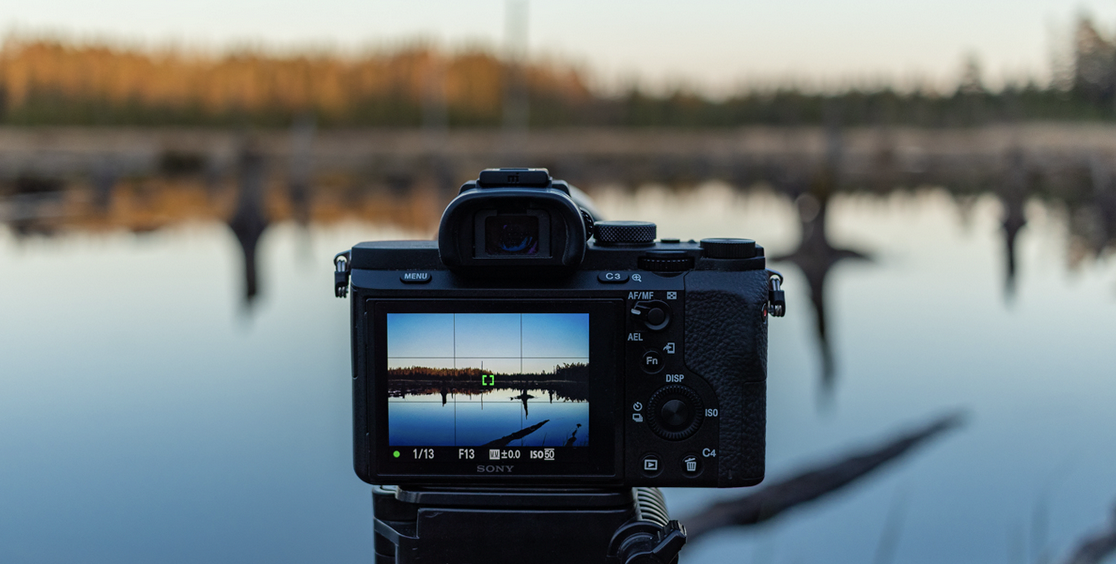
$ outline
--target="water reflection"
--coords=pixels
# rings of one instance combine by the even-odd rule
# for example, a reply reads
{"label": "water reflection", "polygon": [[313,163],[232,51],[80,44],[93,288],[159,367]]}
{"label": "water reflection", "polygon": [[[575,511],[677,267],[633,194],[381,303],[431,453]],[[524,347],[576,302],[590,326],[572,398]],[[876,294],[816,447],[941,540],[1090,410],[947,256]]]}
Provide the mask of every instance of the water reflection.
{"label": "water reflection", "polygon": [[517,446],[586,446],[589,404],[585,399],[559,398],[556,403],[553,399],[554,390],[522,388],[514,395],[504,395],[505,386],[498,389],[469,390],[446,388],[435,392],[404,395],[392,394],[389,400],[389,439],[392,445],[411,446],[470,446],[493,447],[513,444]]}
{"label": "water reflection", "polygon": [[[0,543],[19,554],[45,554],[44,560],[106,562],[156,560],[174,545],[181,560],[366,561],[371,549],[367,487],[352,476],[347,307],[332,297],[328,257],[360,237],[383,238],[429,234],[449,196],[418,168],[401,194],[374,180],[346,183],[315,167],[309,201],[309,228],[298,227],[282,182],[282,162],[259,143],[265,166],[259,200],[269,244],[256,246],[262,269],[259,291],[277,298],[255,302],[251,330],[229,320],[243,294],[239,264],[234,285],[217,273],[233,245],[224,221],[235,216],[247,169],[208,164],[188,176],[134,178],[121,166],[105,212],[95,209],[91,184],[69,179],[19,216],[28,236],[14,228],[15,177],[4,183],[3,212],[9,231],[0,235],[2,318],[0,337],[9,345],[0,363],[0,416],[6,515],[0,515]],[[797,192],[780,189],[778,210],[794,202],[798,219],[752,222],[771,192],[699,202],[677,189],[668,204],[626,217],[694,217],[693,230],[742,231],[794,256],[821,256],[788,273],[797,308],[771,328],[768,445],[770,482],[822,453],[841,451],[862,438],[890,434],[897,422],[952,406],[970,407],[974,422],[961,434],[864,481],[859,487],[746,534],[718,533],[686,547],[688,561],[726,561],[762,545],[781,560],[858,561],[877,545],[898,490],[909,510],[893,555],[897,562],[1002,562],[1004,530],[1022,529],[1038,491],[1051,505],[1041,539],[1049,554],[1067,554],[1074,541],[1109,515],[1116,461],[1106,444],[1115,444],[1109,337],[1114,331],[1109,266],[1093,263],[1068,282],[1061,272],[1019,261],[1013,308],[1005,309],[995,259],[1003,253],[1004,218],[986,204],[1010,183],[1002,169],[985,184],[948,184],[955,199],[973,199],[975,229],[965,232],[951,219],[961,212],[937,191],[895,197],[887,207],[844,198],[860,184],[853,174],[824,192],[816,174],[760,161],[739,166],[756,183],[772,184],[775,173],[795,180]],[[426,396],[419,421],[465,403],[467,412],[500,417],[500,431],[478,425],[477,440],[489,442],[524,431],[553,447],[584,440],[588,432],[559,410],[573,406],[542,386],[516,385],[480,396],[456,393],[443,381],[415,393]],[[1014,244],[1020,257],[1036,256],[1068,229],[1089,260],[1103,239],[1104,174],[1051,188],[1040,164],[1025,151],[1027,211],[1048,197],[1067,224],[1045,222],[1033,214]],[[840,362],[840,405],[818,418],[814,402],[816,342],[795,337],[816,331],[806,295],[816,296],[817,332]],[[833,268],[851,224],[853,236],[878,258],[871,268]],[[742,492],[678,490],[667,493],[678,517],[716,497]],[[615,192],[612,215],[639,207],[649,191]],[[74,292],[72,277],[41,275],[61,263],[83,273],[83,292]],[[319,265],[296,264],[290,251],[308,238]],[[824,313],[870,297],[884,299],[888,308],[842,308],[838,319]],[[602,183],[588,160],[579,183],[591,191]],[[959,287],[957,271],[996,282]],[[138,244],[125,231],[164,230]],[[1056,472],[1071,473],[1054,488],[1043,487]],[[75,245],[106,229],[116,234]],[[204,178],[219,170],[211,191]],[[967,304],[958,323],[956,303]]]}
{"label": "water reflection", "polygon": [[238,240],[242,252],[244,271],[244,290],[245,304],[250,306],[258,291],[256,250],[258,242],[268,225],[268,220],[263,209],[265,180],[264,157],[253,144],[249,143],[242,148],[239,161],[239,169],[240,183],[235,211],[228,224]]}
{"label": "water reflection", "polygon": [[[132,149],[107,150],[48,149],[8,156],[16,173],[0,183],[0,218],[17,237],[50,236],[58,232],[121,228],[143,232],[198,219],[225,218],[239,245],[243,302],[250,306],[261,291],[256,254],[260,239],[273,223],[291,219],[301,225],[330,224],[350,218],[430,233],[459,183],[475,175],[477,168],[498,163],[507,136],[498,132],[485,137],[432,125],[418,134],[399,132],[391,139],[319,131],[309,115],[281,134],[203,138],[199,141],[185,137],[166,143],[147,170]],[[942,186],[961,201],[989,192],[1002,202],[1003,296],[1010,303],[1020,283],[1017,241],[1027,224],[1027,203],[1037,200],[1066,208],[1070,242],[1066,257],[1071,266],[1098,259],[1116,246],[1116,186],[1113,155],[1102,149],[1066,149],[1025,142],[1030,138],[1014,132],[1011,142],[981,144],[981,135],[950,131],[920,134],[886,128],[851,130],[840,127],[840,107],[829,107],[826,127],[817,134],[791,129],[744,134],[737,152],[684,151],[676,147],[713,145],[725,140],[712,133],[687,136],[688,144],[668,144],[619,132],[522,134],[515,155],[553,168],[554,173],[588,189],[616,183],[631,187],[653,179],[683,188],[707,178],[727,178],[743,191],[755,186],[772,186],[796,206],[800,239],[796,249],[773,258],[795,264],[807,282],[821,360],[820,385],[823,397],[833,392],[837,370],[826,301],[828,275],[839,262],[869,260],[866,251],[832,245],[827,230],[830,201],[849,193],[883,195],[924,185]]]}
{"label": "water reflection", "polygon": [[525,389],[517,396],[513,396],[509,399],[515,400],[519,400],[522,402],[522,406],[525,418],[529,417],[529,413],[528,400],[533,399],[537,396],[532,395]]}
{"label": "water reflection", "polygon": [[809,293],[815,316],[815,326],[822,362],[820,381],[822,400],[830,397],[834,389],[836,370],[827,321],[825,297],[826,293],[825,285],[828,275],[837,263],[843,260],[869,260],[867,255],[856,250],[833,247],[826,236],[826,219],[828,215],[829,191],[819,191],[817,196],[810,193],[800,195],[795,201],[801,226],[801,242],[791,254],[772,257],[775,262],[788,261],[796,265],[802,272],[809,287]]}
{"label": "water reflection", "polygon": [[313,160],[312,156],[314,139],[316,132],[316,123],[312,116],[304,116],[295,122],[291,130],[290,149],[290,160],[288,174],[288,197],[292,210],[292,215],[300,225],[307,225],[310,220],[310,212],[311,194],[313,179]]}
{"label": "water reflection", "polygon": [[[28,133],[25,148],[5,154],[0,166],[0,194],[5,212],[2,220],[24,233],[49,231],[80,218],[113,212],[120,192],[144,185],[146,190],[180,190],[200,182],[209,197],[232,216],[259,202],[270,220],[292,218],[301,223],[335,221],[342,216],[383,219],[427,230],[455,189],[482,167],[504,164],[506,132],[461,132],[433,126],[417,131],[351,133],[319,130],[308,115],[284,132],[256,132],[248,144],[242,132],[180,133],[155,131],[142,135],[74,130],[51,137],[50,143]],[[1057,140],[1075,132],[945,130],[912,131],[880,128],[841,129],[838,109],[826,110],[835,117],[822,129],[747,130],[736,134],[608,131],[522,133],[514,146],[516,160],[549,167],[557,174],[588,190],[604,184],[635,186],[650,182],[681,187],[720,178],[742,188],[770,185],[794,198],[809,191],[820,199],[815,186],[821,180],[832,194],[863,192],[882,195],[896,190],[939,185],[959,197],[991,192],[1005,202],[1005,234],[1014,238],[1021,228],[1023,203],[1034,198],[1067,205],[1073,237],[1092,257],[1113,246],[1116,235],[1116,201],[1110,177],[1116,157],[1099,141],[1085,139],[1077,146],[1058,145]],[[438,204],[418,217],[391,209],[417,197],[423,191]],[[46,205],[46,194],[61,195],[67,208],[64,222]],[[244,201],[227,198],[230,172],[236,173]],[[161,225],[189,219],[188,210],[167,210]],[[265,178],[256,159],[273,166],[274,179]],[[273,194],[265,193],[270,180],[285,186]],[[400,201],[384,207],[384,199]]]}
{"label": "water reflection", "polygon": [[33,235],[51,236],[56,230],[55,221],[65,215],[64,205],[67,194],[64,189],[64,183],[59,179],[29,174],[19,176],[13,180],[0,208],[0,219],[7,223],[16,235],[22,237]]}
{"label": "water reflection", "polygon": [[[444,131],[428,135],[422,150],[430,152],[420,168],[390,167],[362,172],[364,176],[337,177],[337,171],[318,166],[319,134],[311,117],[297,121],[286,137],[284,190],[269,190],[268,162],[282,160],[269,145],[254,138],[240,138],[231,192],[228,188],[220,155],[165,150],[159,158],[160,176],[148,178],[125,175],[127,158],[102,152],[91,164],[85,181],[26,172],[3,184],[0,217],[18,237],[121,225],[139,233],[208,215],[223,215],[237,240],[242,260],[243,303],[250,307],[260,291],[256,248],[272,221],[290,218],[300,224],[329,223],[355,216],[367,221],[386,222],[429,231],[459,182],[473,173],[462,173],[463,161],[453,155],[453,139]],[[772,257],[796,265],[808,285],[821,364],[819,383],[823,400],[833,394],[837,371],[826,299],[828,274],[841,262],[871,260],[865,251],[832,245],[826,228],[832,197],[864,189],[884,194],[919,181],[939,181],[959,199],[969,199],[985,185],[1002,203],[1004,270],[1003,297],[1010,303],[1018,287],[1017,239],[1027,224],[1025,209],[1030,200],[1054,198],[1069,208],[1070,264],[1076,266],[1087,258],[1098,258],[1116,245],[1116,189],[1109,154],[1095,151],[1087,159],[1045,158],[1016,145],[986,169],[947,155],[933,158],[903,153],[899,136],[882,129],[866,161],[858,155],[848,134],[834,122],[825,129],[824,148],[817,160],[786,155],[760,155],[736,160],[727,173],[743,186],[768,184],[793,201],[798,214],[799,243],[793,251]],[[556,165],[555,173],[564,176],[562,165],[585,187],[642,177],[641,168],[619,166],[606,169],[583,157]],[[712,161],[693,162],[680,156],[657,162],[656,174],[680,178],[697,171],[711,175],[723,174]],[[201,186],[201,200],[185,195]],[[183,200],[199,203],[181,206]]]}
{"label": "water reflection", "polygon": [[1022,151],[1015,149],[1009,153],[1005,179],[999,187],[998,191],[1004,210],[1001,223],[1005,242],[1005,262],[1006,266],[1004,291],[1005,299],[1010,301],[1015,295],[1016,287],[1017,265],[1016,240],[1019,233],[1026,224],[1024,212],[1030,181],[1030,174]]}
{"label": "water reflection", "polygon": [[1088,198],[1092,205],[1077,213],[1080,220],[1071,224],[1094,257],[1099,257],[1113,246],[1113,242],[1116,238],[1116,182],[1113,178],[1113,171],[1109,156],[1095,153],[1088,161],[1092,191]]}
{"label": "water reflection", "polygon": [[[827,223],[830,197],[846,182],[843,164],[845,157],[845,136],[840,124],[840,108],[832,105],[827,108],[826,147],[823,163],[805,183],[801,177],[784,174],[779,176],[782,190],[794,199],[799,219],[800,241],[797,248],[790,254],[772,257],[775,262],[790,261],[801,270],[807,282],[815,316],[815,328],[821,357],[820,400],[825,401],[831,398],[835,387],[836,369],[827,320],[825,283],[829,273],[839,261],[848,259],[869,260],[866,254],[855,250],[833,247],[828,238]],[[890,159],[877,162],[877,169],[889,169]]]}

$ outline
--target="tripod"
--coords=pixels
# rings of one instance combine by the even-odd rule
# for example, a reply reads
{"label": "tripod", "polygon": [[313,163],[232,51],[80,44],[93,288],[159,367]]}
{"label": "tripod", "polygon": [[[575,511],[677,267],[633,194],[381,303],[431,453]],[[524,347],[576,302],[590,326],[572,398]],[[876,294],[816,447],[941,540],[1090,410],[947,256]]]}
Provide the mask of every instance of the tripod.
{"label": "tripod", "polygon": [[662,494],[657,488],[588,489],[553,489],[401,488],[377,486],[373,488],[376,564],[434,563],[443,564],[495,564],[529,562],[541,564],[592,563],[625,564],[671,564],[677,562],[678,554],[686,539],[685,529],[676,521],[669,520]]}

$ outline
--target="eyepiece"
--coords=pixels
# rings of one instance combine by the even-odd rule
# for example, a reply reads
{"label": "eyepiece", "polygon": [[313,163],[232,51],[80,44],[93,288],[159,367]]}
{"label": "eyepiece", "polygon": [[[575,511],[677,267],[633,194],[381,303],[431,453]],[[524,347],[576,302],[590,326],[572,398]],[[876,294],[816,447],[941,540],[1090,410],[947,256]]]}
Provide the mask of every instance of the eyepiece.
{"label": "eyepiece", "polygon": [[489,255],[535,255],[539,253],[539,218],[531,215],[495,215],[485,218],[485,252]]}
{"label": "eyepiece", "polygon": [[489,169],[482,172],[477,180],[465,184],[443,214],[438,236],[439,251],[443,264],[472,275],[498,275],[507,268],[513,268],[524,274],[576,267],[584,257],[587,237],[586,224],[581,210],[570,195],[570,189],[563,181],[551,179],[546,169]]}

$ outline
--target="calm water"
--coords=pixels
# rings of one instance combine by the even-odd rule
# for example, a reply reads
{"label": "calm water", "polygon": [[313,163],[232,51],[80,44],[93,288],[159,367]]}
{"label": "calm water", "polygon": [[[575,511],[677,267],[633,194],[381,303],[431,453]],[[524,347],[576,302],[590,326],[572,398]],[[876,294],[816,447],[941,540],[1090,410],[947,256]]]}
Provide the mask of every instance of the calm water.
{"label": "calm water", "polygon": [[[304,228],[288,223],[269,226],[258,246],[260,293],[251,307],[244,304],[242,258],[235,236],[221,223],[195,223],[148,233],[69,234],[18,239],[0,227],[0,541],[0,560],[7,562],[368,562],[372,545],[369,489],[351,471],[348,307],[332,296],[331,256],[358,241],[432,234],[353,222]],[[770,326],[768,475],[771,480],[884,439],[950,410],[966,409],[969,423],[851,487],[754,529],[722,531],[684,549],[687,562],[1033,562],[1062,557],[1077,539],[1108,521],[1116,495],[1116,268],[1108,259],[1067,268],[1067,222],[1057,211],[1032,202],[1017,244],[1018,276],[1013,298],[1005,293],[1001,206],[994,198],[979,198],[960,209],[943,191],[869,198],[842,196],[828,202],[831,243],[870,254],[874,261],[841,261],[825,277],[826,332],[833,356],[828,385],[807,281],[795,264],[775,264],[785,273],[790,313]],[[661,237],[749,236],[766,245],[771,256],[792,251],[799,240],[798,216],[790,200],[761,193],[743,196],[717,184],[682,194],[652,187],[630,194],[598,188],[597,202],[609,218],[656,220]],[[667,499],[677,516],[737,491],[670,490]]]}
{"label": "calm water", "polygon": [[449,394],[444,405],[440,393],[389,399],[389,444],[396,446],[480,446],[544,422],[542,427],[524,437],[507,443],[514,447],[563,446],[572,436],[577,446],[587,445],[585,439],[589,434],[589,402],[554,399],[548,391],[539,389],[522,391],[502,389],[473,395]]}

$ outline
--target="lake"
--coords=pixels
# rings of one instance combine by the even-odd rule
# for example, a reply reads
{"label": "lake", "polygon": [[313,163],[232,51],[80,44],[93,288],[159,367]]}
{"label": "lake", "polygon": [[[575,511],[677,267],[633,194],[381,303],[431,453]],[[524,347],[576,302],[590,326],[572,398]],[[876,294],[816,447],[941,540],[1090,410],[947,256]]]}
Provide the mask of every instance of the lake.
{"label": "lake", "polygon": [[[709,181],[681,187],[585,185],[607,218],[655,221],[661,238],[750,237],[763,244],[785,278],[789,314],[770,323],[767,453],[769,482],[877,443],[957,409],[966,413],[966,424],[833,495],[755,527],[717,532],[684,548],[682,562],[796,562],[1031,563],[1063,558],[1082,537],[1109,522],[1116,497],[1116,270],[1109,245],[1093,246],[1076,212],[1049,199],[1023,198],[1014,207],[1027,221],[1009,239],[1013,253],[1005,253],[1005,205],[988,192],[956,196],[939,187],[869,194],[838,193],[818,201]],[[71,221],[47,232],[0,226],[0,559],[9,562],[369,562],[373,551],[369,488],[352,473],[348,305],[333,296],[332,256],[360,241],[434,235],[436,211],[382,219],[278,220],[259,228],[254,267],[246,275],[244,239],[207,211],[152,229],[122,229]],[[665,492],[673,515],[683,517],[713,500],[741,495],[741,491],[672,489]],[[412,208],[437,210],[445,203],[424,192]],[[126,202],[161,202],[162,196],[138,195]],[[393,195],[388,210],[409,209]]]}

